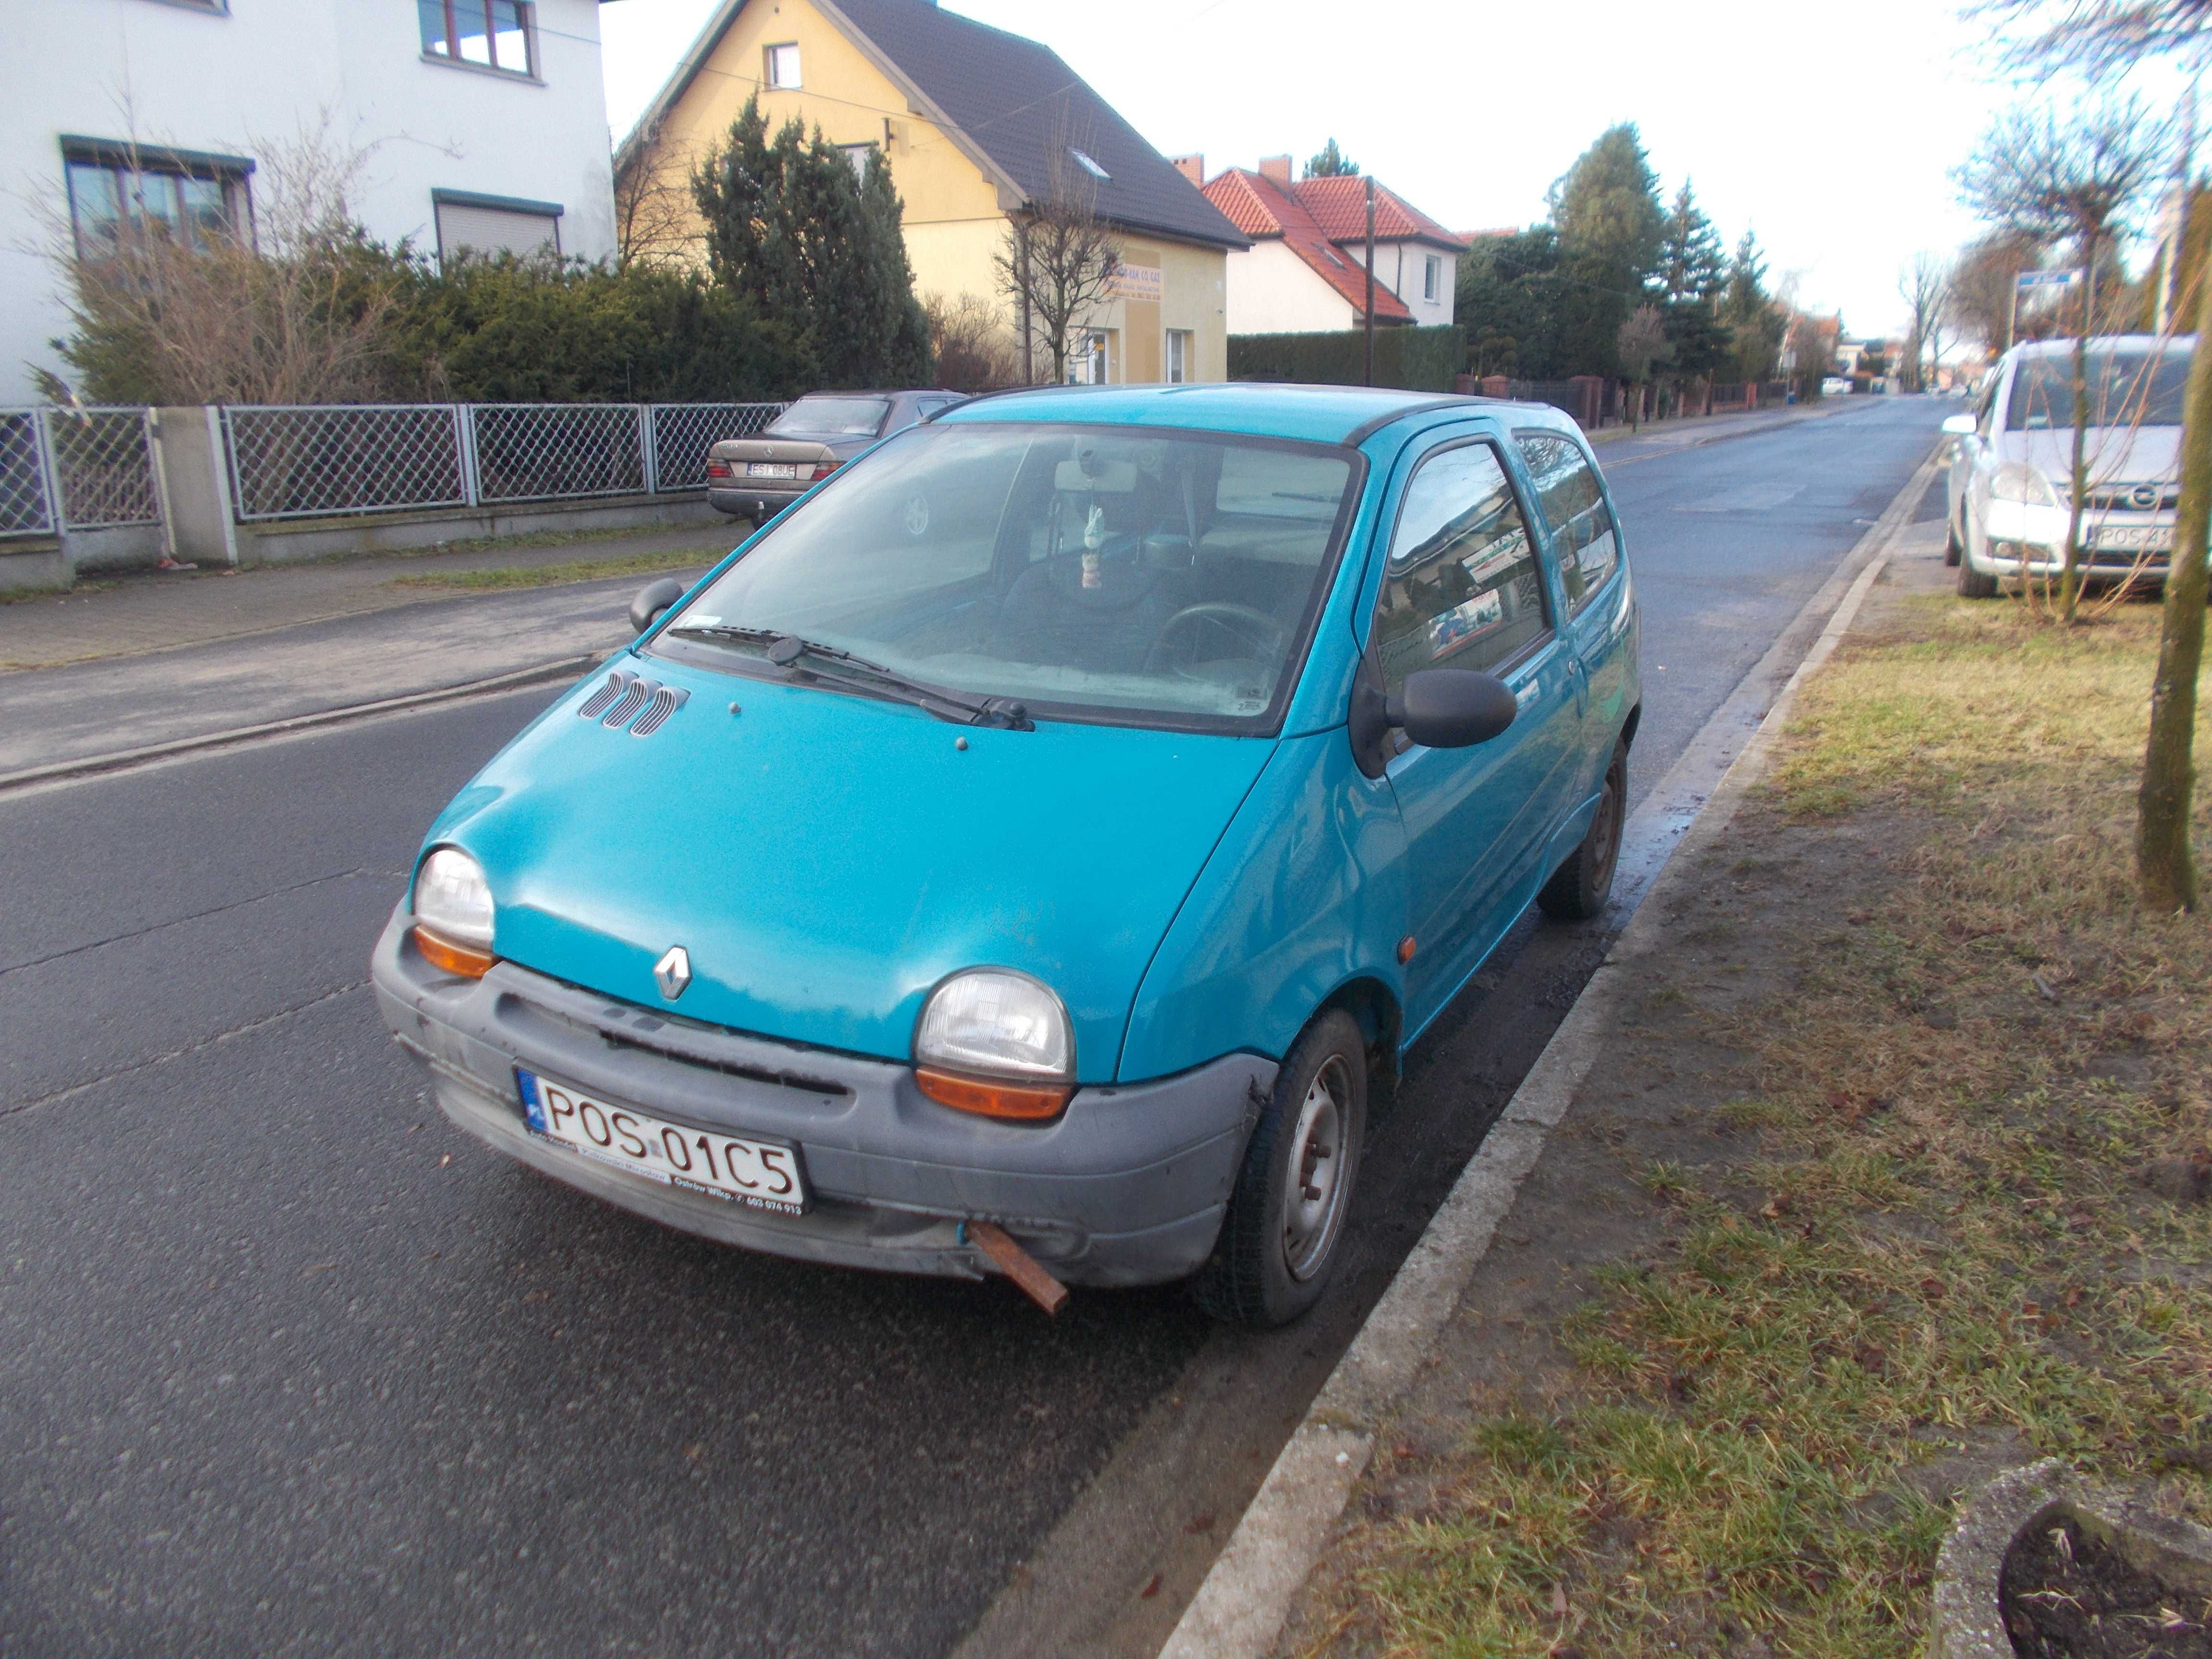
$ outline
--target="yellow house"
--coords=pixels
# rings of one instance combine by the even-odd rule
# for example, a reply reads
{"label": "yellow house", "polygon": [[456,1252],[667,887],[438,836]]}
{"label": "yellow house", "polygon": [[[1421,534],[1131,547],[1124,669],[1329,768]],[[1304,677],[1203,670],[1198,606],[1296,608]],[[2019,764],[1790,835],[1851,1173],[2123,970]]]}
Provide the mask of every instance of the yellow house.
{"label": "yellow house", "polygon": [[[1011,226],[1064,178],[1081,179],[1120,244],[1121,265],[1109,295],[1086,318],[1070,358],[1070,379],[1120,383],[1226,379],[1226,255],[1249,242],[1218,210],[1046,46],[916,0],[724,0],[623,145],[617,166],[679,183],[726,136],[747,99],[757,94],[772,131],[794,116],[860,161],[872,145],[883,150],[904,208],[904,235],[918,293],[953,301],[975,295],[1015,322],[994,277],[994,257],[1007,246]],[[1040,341],[1032,349],[1036,378],[1049,376],[1050,354]]]}

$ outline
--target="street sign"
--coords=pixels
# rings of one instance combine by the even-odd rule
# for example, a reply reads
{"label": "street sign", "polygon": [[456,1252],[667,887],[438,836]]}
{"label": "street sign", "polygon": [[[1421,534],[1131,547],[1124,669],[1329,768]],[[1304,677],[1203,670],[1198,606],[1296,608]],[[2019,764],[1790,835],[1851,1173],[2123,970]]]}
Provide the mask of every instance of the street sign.
{"label": "street sign", "polygon": [[2081,280],[2081,270],[2075,270],[2020,271],[2016,278],[2016,288],[2021,290],[2050,287],[2060,287],[2074,285]]}

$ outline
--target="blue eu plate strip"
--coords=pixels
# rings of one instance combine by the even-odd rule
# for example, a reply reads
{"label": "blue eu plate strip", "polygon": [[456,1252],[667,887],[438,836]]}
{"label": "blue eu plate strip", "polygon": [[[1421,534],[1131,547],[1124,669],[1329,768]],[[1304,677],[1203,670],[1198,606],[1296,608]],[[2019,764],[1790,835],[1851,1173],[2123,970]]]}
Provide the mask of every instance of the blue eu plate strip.
{"label": "blue eu plate strip", "polygon": [[548,1132],[544,1103],[538,1080],[534,1074],[517,1066],[515,1075],[528,1128],[542,1135]]}

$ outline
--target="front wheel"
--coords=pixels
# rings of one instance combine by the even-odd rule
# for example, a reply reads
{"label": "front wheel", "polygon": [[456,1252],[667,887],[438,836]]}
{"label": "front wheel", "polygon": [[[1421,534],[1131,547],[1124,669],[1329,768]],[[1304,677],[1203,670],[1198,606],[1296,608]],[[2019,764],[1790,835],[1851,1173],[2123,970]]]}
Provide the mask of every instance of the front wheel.
{"label": "front wheel", "polygon": [[1368,1077],[1366,1047],[1358,1024],[1341,1009],[1332,1009],[1309,1025],[1285,1058],[1267,1107],[1252,1134],[1213,1254],[1192,1283],[1194,1297],[1207,1311],[1224,1320],[1259,1328],[1280,1327],[1307,1311],[1322,1296],[1337,1266],[1364,1142]]}
{"label": "front wheel", "polygon": [[1957,566],[1956,592],[1962,598],[1971,599],[1985,599],[1996,598],[1999,592],[1999,580],[1996,576],[1984,573],[1975,568],[1969,550],[1962,552]]}
{"label": "front wheel", "polygon": [[1947,566],[1956,567],[1960,564],[1963,555],[1963,544],[1956,518],[1947,514],[1946,547],[1944,562]]}
{"label": "front wheel", "polygon": [[1618,743],[1602,781],[1597,809],[1583,841],[1556,871],[1538,895],[1538,904],[1548,916],[1565,921],[1587,921],[1600,915],[1607,903],[1617,865],[1625,816],[1626,744]]}

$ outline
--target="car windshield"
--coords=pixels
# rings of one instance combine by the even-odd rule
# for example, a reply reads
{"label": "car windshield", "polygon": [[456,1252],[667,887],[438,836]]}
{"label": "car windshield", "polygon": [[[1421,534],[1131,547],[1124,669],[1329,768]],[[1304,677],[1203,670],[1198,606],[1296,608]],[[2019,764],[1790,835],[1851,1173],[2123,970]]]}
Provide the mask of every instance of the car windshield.
{"label": "car windshield", "polygon": [[1279,720],[1351,502],[1356,457],[1334,447],[1132,428],[978,424],[913,428],[876,450],[769,531],[681,613],[653,647],[701,664],[767,672],[765,647],[737,636],[763,629],[849,653],[915,681],[963,694],[1019,699],[1036,714],[1206,731],[1261,731]]}
{"label": "car windshield", "polygon": [[[2093,349],[2087,355],[2087,387],[2090,427],[2180,426],[2191,353],[2178,346],[2166,350]],[[2007,405],[2006,428],[2015,431],[2074,427],[2073,363],[2071,351],[2023,357],[2014,374]]]}
{"label": "car windshield", "polygon": [[888,398],[811,397],[798,400],[763,429],[768,435],[793,435],[872,436],[878,429],[890,407]]}

